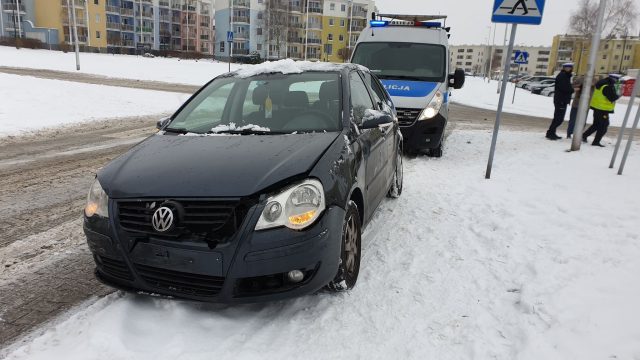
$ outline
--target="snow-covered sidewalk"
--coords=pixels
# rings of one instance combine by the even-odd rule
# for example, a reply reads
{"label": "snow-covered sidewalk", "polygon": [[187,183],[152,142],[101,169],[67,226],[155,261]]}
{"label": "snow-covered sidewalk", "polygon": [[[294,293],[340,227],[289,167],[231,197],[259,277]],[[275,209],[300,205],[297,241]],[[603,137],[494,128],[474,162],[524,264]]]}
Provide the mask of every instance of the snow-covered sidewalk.
{"label": "snow-covered sidewalk", "polygon": [[173,112],[188,98],[188,94],[155,91],[54,80],[43,79],[27,76],[12,75],[0,73],[0,132],[0,136],[13,135],[45,128],[88,121],[130,116],[148,115]]}
{"label": "snow-covered sidewalk", "polygon": [[[453,90],[451,100],[457,103],[474,107],[491,110],[496,110],[499,102],[499,94],[496,93],[498,84],[496,80],[488,83],[481,77],[467,77],[463,88],[458,90]],[[529,90],[518,88],[516,90],[515,102],[512,104],[514,84],[508,83],[504,106],[504,111],[509,113],[546,118],[552,120],[554,109],[553,98],[545,96],[532,94]],[[610,116],[611,126],[621,126],[626,111],[628,107],[628,98],[624,98],[616,104],[615,113]],[[632,124],[640,99],[636,99],[629,123],[628,128]],[[587,121],[590,125],[593,121],[593,112],[590,110]],[[568,109],[564,119],[568,122],[570,114],[570,109]]]}
{"label": "snow-covered sidewalk", "polygon": [[[209,60],[183,60],[175,58],[145,58],[140,56],[85,53],[80,53],[81,72],[84,73],[119,78],[160,81],[172,83],[188,84],[201,86],[217,75],[228,71],[228,64]],[[71,52],[65,53],[58,51],[23,49],[18,50],[12,47],[0,46],[0,66],[4,66],[76,72],[75,63],[75,53]],[[232,70],[238,68],[236,64],[232,64]]]}
{"label": "snow-covered sidewalk", "polygon": [[503,131],[500,135],[492,181],[483,178],[491,134],[487,131],[455,131],[447,142],[443,159],[405,159],[405,190],[399,200],[385,200],[364,235],[362,267],[359,282],[354,290],[340,295],[320,294],[277,303],[235,306],[212,305],[135,296],[117,293],[79,308],[8,355],[8,359],[298,359],[603,359],[631,359],[640,357],[640,288],[637,277],[640,272],[640,195],[636,190],[640,177],[640,147],[635,143],[624,177],[606,168],[612,150],[585,146],[581,152],[567,153],[568,141],[549,142],[537,134]]}

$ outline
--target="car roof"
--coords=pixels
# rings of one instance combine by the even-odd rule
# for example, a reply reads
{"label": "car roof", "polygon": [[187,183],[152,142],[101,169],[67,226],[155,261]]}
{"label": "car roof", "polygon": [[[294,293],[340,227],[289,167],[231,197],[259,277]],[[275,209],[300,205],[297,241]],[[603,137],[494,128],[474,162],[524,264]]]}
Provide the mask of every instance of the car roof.
{"label": "car roof", "polygon": [[300,61],[295,61],[291,59],[284,59],[276,61],[269,61],[255,65],[247,65],[238,70],[232,72],[224,75],[227,76],[246,78],[258,75],[279,73],[284,74],[296,74],[306,72],[340,72],[353,70],[370,71],[365,67],[357,64],[347,63],[334,63],[322,62]]}

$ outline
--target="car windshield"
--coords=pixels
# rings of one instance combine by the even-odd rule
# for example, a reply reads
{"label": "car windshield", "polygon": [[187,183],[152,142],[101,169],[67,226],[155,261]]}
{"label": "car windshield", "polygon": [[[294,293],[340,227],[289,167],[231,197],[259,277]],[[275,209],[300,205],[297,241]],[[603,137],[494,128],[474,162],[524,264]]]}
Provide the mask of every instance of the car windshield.
{"label": "car windshield", "polygon": [[244,78],[233,76],[219,78],[210,83],[177,114],[164,131],[172,133],[196,133],[200,134],[213,133],[258,134],[262,135],[301,132],[339,131],[342,127],[340,118],[341,110],[339,74],[334,72],[305,72],[297,74],[262,74]]}
{"label": "car windshield", "polygon": [[440,45],[416,43],[386,42],[367,42],[358,44],[351,62],[367,67],[381,79],[404,79],[426,81],[441,82],[445,80],[445,73],[446,69],[445,65],[446,59],[445,47]]}

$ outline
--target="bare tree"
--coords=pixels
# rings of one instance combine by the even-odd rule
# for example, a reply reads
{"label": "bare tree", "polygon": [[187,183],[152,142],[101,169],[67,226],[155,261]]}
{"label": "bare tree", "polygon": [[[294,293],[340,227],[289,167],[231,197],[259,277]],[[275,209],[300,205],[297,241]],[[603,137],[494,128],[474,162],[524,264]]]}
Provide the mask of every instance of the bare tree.
{"label": "bare tree", "polygon": [[[636,4],[637,0],[610,0],[607,5],[604,20],[603,34],[605,38],[614,38],[628,34],[633,33],[638,23],[639,12]],[[595,32],[599,0],[581,0],[576,11],[571,13],[569,28],[573,33],[587,37],[592,36]]]}
{"label": "bare tree", "polygon": [[270,45],[273,44],[278,58],[280,57],[282,46],[287,46],[287,35],[289,31],[289,0],[265,0],[265,5],[264,20],[265,28],[268,38],[267,47],[267,59],[270,55]]}

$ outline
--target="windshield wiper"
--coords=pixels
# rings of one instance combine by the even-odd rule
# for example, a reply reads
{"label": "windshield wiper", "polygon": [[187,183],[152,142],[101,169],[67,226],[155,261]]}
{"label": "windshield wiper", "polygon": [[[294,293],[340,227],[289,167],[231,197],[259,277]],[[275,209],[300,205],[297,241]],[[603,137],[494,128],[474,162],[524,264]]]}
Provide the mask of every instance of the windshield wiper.
{"label": "windshield wiper", "polygon": [[162,130],[166,131],[164,132],[183,134],[187,134],[189,131],[185,128],[174,128],[168,127]]}
{"label": "windshield wiper", "polygon": [[244,129],[242,130],[230,130],[212,131],[208,131],[207,134],[227,134],[248,135],[277,135],[288,134],[288,132],[276,131],[269,131],[249,129]]}

